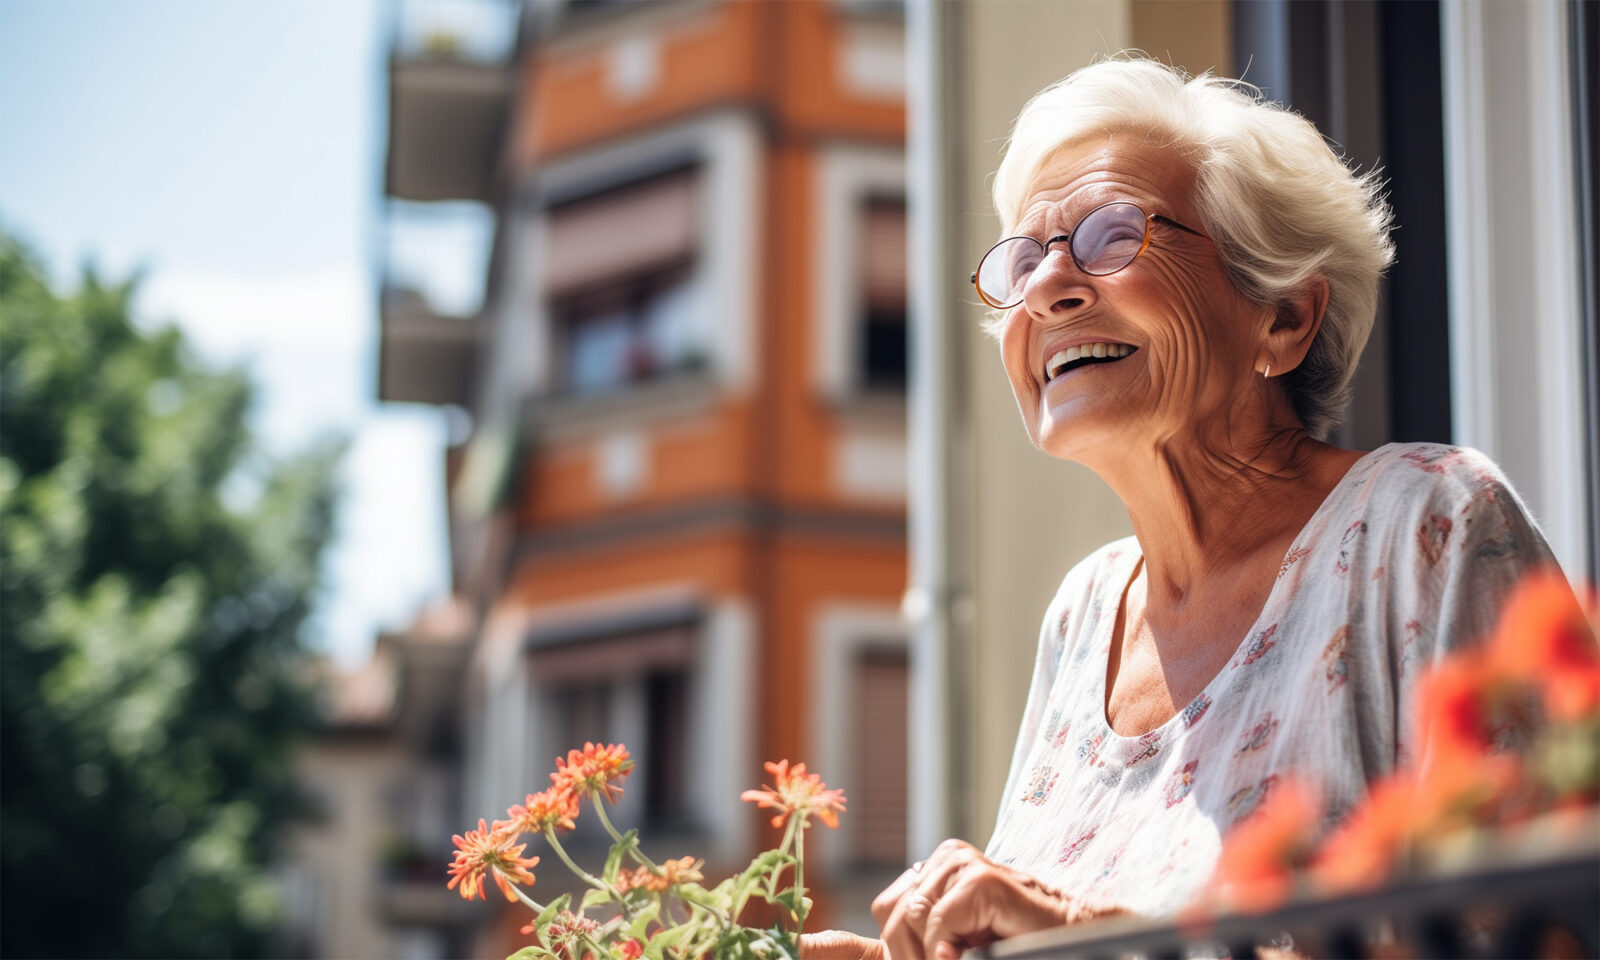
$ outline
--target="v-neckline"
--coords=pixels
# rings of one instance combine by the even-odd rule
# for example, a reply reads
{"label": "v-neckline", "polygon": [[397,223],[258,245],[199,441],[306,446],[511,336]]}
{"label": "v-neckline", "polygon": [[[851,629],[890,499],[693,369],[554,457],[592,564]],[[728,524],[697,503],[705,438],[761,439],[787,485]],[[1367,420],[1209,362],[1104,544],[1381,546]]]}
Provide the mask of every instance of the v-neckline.
{"label": "v-neckline", "polygon": [[1107,716],[1108,671],[1111,648],[1116,641],[1117,625],[1126,615],[1127,597],[1145,562],[1143,550],[1135,537],[1131,565],[1126,574],[1113,579],[1122,584],[1112,617],[1101,619],[1097,641],[1099,651],[1098,708],[1099,720],[1107,744],[1137,744],[1158,737],[1165,740],[1185,715],[1201,710],[1200,705],[1213,700],[1230,668],[1247,651],[1248,647],[1262,632],[1269,613],[1281,604],[1280,595],[1285,579],[1282,573],[1289,565],[1309,532],[1315,529],[1320,519],[1342,499],[1346,490],[1384,450],[1394,444],[1388,444],[1362,456],[1348,468],[1291,540],[1280,563],[1280,570],[1254,619],[1223,664],[1194,698],[1174,711],[1167,719],[1144,733],[1125,735],[1116,732]]}

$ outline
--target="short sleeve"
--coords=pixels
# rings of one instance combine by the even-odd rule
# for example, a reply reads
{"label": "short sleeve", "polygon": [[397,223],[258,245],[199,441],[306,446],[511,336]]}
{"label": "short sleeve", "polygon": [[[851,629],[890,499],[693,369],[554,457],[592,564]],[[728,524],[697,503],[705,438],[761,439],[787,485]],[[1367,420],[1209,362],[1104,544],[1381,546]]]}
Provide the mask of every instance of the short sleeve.
{"label": "short sleeve", "polygon": [[1401,658],[1399,763],[1408,763],[1421,746],[1417,744],[1416,683],[1420,674],[1452,652],[1481,643],[1494,629],[1502,608],[1516,587],[1529,573],[1557,565],[1547,543],[1523,504],[1494,463],[1476,450],[1459,449],[1447,472],[1431,490],[1424,510],[1415,515],[1408,560],[1417,592],[1406,626],[1405,642],[1418,646]]}

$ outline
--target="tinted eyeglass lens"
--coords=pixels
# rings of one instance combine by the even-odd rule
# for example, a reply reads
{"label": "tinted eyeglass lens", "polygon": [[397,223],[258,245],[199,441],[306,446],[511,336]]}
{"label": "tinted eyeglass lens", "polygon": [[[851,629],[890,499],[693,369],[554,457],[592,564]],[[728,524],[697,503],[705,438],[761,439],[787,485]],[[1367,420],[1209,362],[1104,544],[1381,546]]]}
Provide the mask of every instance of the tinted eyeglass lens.
{"label": "tinted eyeglass lens", "polygon": [[[1076,227],[1070,236],[1071,255],[1079,269],[1090,275],[1104,276],[1121,270],[1137,257],[1147,241],[1148,218],[1140,207],[1130,202],[1114,202],[1092,210]],[[1029,237],[1014,237],[1002,241],[987,254],[980,265],[977,277],[978,287],[991,306],[1009,307],[1021,302],[1027,282],[1046,254],[1044,243]]]}
{"label": "tinted eyeglass lens", "polygon": [[1001,242],[984,257],[978,273],[978,285],[982,293],[994,304],[1011,304],[1020,299],[1027,280],[1043,258],[1044,248],[1039,241],[1026,237],[1016,237]]}
{"label": "tinted eyeglass lens", "polygon": [[1084,218],[1077,226],[1070,239],[1073,258],[1081,270],[1092,275],[1107,275],[1126,267],[1141,251],[1146,240],[1147,217],[1136,204],[1118,202],[1099,207]]}

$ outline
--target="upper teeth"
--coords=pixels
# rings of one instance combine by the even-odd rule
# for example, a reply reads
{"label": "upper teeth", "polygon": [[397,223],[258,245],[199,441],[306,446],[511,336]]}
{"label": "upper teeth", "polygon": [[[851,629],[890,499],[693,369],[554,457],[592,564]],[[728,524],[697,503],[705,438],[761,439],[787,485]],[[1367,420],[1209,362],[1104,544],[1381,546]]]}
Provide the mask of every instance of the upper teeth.
{"label": "upper teeth", "polygon": [[1073,346],[1056,352],[1048,359],[1045,370],[1047,380],[1059,374],[1063,367],[1081,358],[1120,358],[1132,353],[1135,348],[1126,344],[1100,342]]}

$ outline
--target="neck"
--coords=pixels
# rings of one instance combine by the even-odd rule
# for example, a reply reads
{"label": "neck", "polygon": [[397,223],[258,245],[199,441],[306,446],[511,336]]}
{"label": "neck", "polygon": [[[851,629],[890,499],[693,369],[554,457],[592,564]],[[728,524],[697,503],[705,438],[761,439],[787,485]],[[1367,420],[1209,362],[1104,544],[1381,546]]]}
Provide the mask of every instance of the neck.
{"label": "neck", "polygon": [[1217,442],[1217,438],[1173,437],[1145,446],[1115,452],[1113,461],[1091,464],[1126,504],[1145,558],[1146,598],[1152,610],[1180,611],[1197,592],[1214,593],[1211,587],[1256,583],[1258,578],[1243,575],[1256,566],[1277,565],[1289,543],[1360,454],[1321,444],[1296,427],[1260,432],[1244,443]]}

